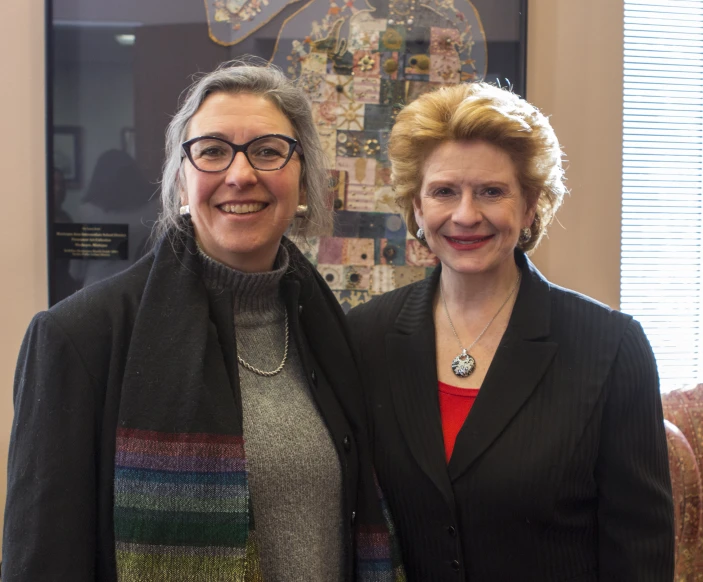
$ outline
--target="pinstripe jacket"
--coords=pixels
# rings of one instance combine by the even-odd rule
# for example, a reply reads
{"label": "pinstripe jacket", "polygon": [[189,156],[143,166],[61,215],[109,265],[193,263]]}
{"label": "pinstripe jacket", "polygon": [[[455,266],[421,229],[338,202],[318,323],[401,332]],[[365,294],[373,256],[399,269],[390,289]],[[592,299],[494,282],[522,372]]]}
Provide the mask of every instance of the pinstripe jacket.
{"label": "pinstripe jacket", "polygon": [[349,319],[360,362],[373,426],[373,447],[377,473],[395,519],[409,582],[457,581],[486,582],[597,582],[672,582],[674,557],[673,509],[664,429],[655,359],[640,325],[632,318],[578,294],[550,284],[519,250],[514,258],[522,272],[522,282],[511,318],[472,410],[459,433],[449,464],[445,460],[438,398],[432,301],[440,274],[382,296],[349,312]]}

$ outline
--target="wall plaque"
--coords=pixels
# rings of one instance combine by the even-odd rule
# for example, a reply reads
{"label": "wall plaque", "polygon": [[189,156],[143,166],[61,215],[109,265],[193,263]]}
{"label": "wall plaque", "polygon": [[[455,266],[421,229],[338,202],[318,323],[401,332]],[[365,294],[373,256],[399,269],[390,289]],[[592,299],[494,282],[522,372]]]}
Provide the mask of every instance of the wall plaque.
{"label": "wall plaque", "polygon": [[69,223],[54,223],[54,259],[109,260],[124,260],[128,258],[128,244],[129,224],[91,224]]}

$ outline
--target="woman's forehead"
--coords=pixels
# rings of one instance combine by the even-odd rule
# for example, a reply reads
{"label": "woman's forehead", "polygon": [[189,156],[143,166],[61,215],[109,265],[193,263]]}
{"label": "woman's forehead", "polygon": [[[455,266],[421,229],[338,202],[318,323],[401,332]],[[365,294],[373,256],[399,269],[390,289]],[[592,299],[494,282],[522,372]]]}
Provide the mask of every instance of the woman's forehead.
{"label": "woman's forehead", "polygon": [[260,95],[245,93],[234,93],[218,92],[208,95],[189,122],[187,130],[187,136],[192,137],[206,133],[217,133],[234,138],[241,139],[241,135],[248,135],[270,133],[283,133],[291,136],[293,132],[293,126],[291,122],[272,100]]}

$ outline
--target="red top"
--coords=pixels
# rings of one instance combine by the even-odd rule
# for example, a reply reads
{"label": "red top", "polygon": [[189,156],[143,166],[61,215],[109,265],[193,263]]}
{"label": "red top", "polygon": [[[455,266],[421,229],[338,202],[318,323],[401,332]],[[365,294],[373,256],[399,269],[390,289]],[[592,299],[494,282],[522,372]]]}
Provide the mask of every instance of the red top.
{"label": "red top", "polygon": [[445,451],[447,463],[451,457],[457,435],[463,425],[478,394],[479,388],[462,388],[439,382],[439,401],[441,418],[444,437]]}

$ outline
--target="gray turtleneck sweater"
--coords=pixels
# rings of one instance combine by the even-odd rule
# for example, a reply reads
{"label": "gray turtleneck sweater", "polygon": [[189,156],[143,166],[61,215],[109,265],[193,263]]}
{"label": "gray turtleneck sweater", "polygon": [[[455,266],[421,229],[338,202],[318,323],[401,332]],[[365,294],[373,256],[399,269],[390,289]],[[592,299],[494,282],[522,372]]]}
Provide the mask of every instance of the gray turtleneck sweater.
{"label": "gray turtleneck sweater", "polygon": [[[341,468],[335,447],[308,387],[295,344],[291,339],[288,346],[288,356],[281,372],[272,377],[261,376],[239,365],[245,446],[256,533],[260,551],[264,580],[274,582],[331,582],[343,580],[344,549],[343,530],[343,498]],[[233,270],[201,253],[205,283],[208,288],[233,293],[235,325],[238,355],[247,363],[263,371],[274,371],[282,362],[285,345],[285,307],[280,295],[280,281],[288,267],[288,252],[281,246],[273,270],[269,272],[249,274]]]}

